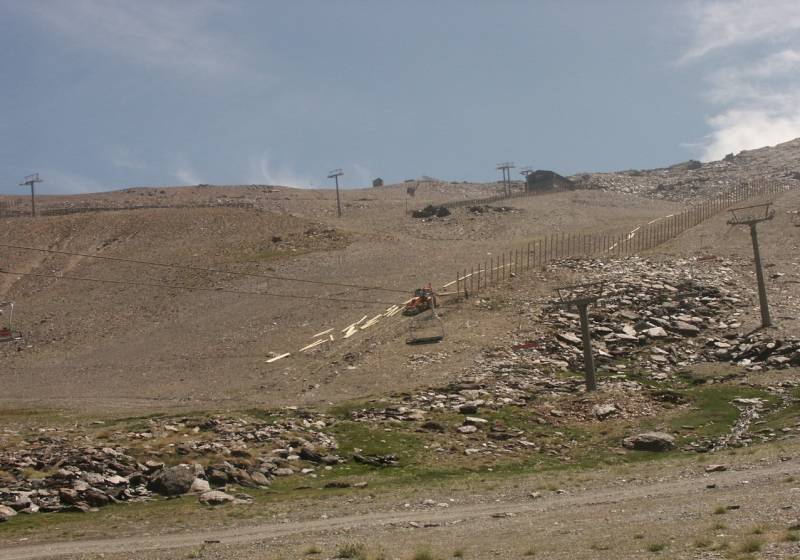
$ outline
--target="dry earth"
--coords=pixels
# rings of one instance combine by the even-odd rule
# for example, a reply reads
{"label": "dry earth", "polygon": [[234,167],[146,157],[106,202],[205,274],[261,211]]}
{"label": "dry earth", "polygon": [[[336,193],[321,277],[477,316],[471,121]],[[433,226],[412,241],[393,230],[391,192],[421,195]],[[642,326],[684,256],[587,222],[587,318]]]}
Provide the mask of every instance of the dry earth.
{"label": "dry earth", "polygon": [[[0,347],[0,440],[10,449],[50,433],[87,444],[119,446],[173,464],[178,435],[153,448],[100,432],[108,425],[171,421],[180,417],[271,410],[290,405],[318,411],[386,398],[414,398],[421,391],[446,387],[490,352],[544,333],[547,327],[530,322],[558,284],[585,279],[581,263],[561,263],[517,277],[473,300],[444,303],[445,341],[431,348],[404,345],[408,320],[398,316],[358,335],[301,355],[295,352],[316,333],[380,313],[422,284],[444,285],[466,266],[550,233],[625,232],[744,179],[772,178],[797,187],[800,139],[777,147],[743,153],[725,161],[657,170],[576,176],[583,189],[504,201],[513,211],[475,214],[462,207],[446,218],[423,221],[408,218],[404,208],[477,197],[497,186],[421,180],[415,198],[406,199],[406,184],[344,192],[345,217],[336,219],[333,192],[260,186],[144,188],[92,195],[44,198],[42,207],[106,205],[120,210],[46,217],[0,219],[0,244],[180,265],[172,268],[0,247],[0,269],[47,277],[0,274],[0,299],[17,301],[16,327],[25,334],[24,342]],[[403,463],[401,471],[357,470],[370,485],[327,491],[296,476],[251,493],[255,501],[215,509],[199,507],[193,497],[114,506],[95,513],[19,515],[0,525],[2,558],[86,557],[125,558],[331,558],[355,542],[352,558],[601,558],[797,558],[798,483],[797,396],[764,413],[774,437],[760,445],[756,425],[748,446],[704,456],[677,450],[658,460],[620,449],[618,436],[641,425],[690,437],[678,419],[696,415],[690,430],[733,430],[736,412],[727,401],[714,404],[735,417],[704,417],[692,383],[671,374],[659,389],[680,390],[690,403],[656,408],[662,416],[601,424],[545,422],[582,461],[555,455],[540,473],[529,464],[457,457],[445,475],[428,440],[416,466]],[[696,268],[707,278],[718,266],[744,299],[737,337],[759,326],[749,236],[719,214],[646,255],[654,263]],[[800,302],[800,192],[794,190],[775,198],[776,218],[759,229],[776,327],[762,333],[769,341],[797,337]],[[764,396],[776,387],[797,390],[797,367],[763,371],[725,364],[689,365],[683,374],[709,377],[712,387]],[[372,447],[397,443],[393,427],[369,426]],[[58,275],[139,283],[113,284],[53,278]],[[706,464],[723,463],[728,471],[705,473]],[[292,351],[291,358],[268,364],[269,356]],[[593,435],[575,445],[573,428]],[[25,475],[45,476],[47,470],[34,465]],[[551,395],[553,407],[576,397]],[[591,445],[602,445],[602,460],[592,455]],[[332,471],[346,477],[351,462]]]}

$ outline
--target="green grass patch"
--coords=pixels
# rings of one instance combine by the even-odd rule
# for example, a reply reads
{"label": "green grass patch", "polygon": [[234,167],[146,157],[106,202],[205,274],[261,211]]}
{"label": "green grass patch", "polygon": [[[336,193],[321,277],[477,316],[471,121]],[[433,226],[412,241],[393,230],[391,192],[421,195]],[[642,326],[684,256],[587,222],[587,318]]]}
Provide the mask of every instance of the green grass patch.
{"label": "green grass patch", "polygon": [[715,438],[726,434],[739,418],[740,410],[731,402],[736,398],[762,398],[768,400],[771,404],[775,404],[775,397],[763,390],[753,388],[722,384],[710,386],[698,387],[683,392],[690,404],[689,410],[675,416],[668,422],[671,430],[678,431],[686,424],[694,427],[692,434],[679,437],[679,444],[686,440],[700,437]]}

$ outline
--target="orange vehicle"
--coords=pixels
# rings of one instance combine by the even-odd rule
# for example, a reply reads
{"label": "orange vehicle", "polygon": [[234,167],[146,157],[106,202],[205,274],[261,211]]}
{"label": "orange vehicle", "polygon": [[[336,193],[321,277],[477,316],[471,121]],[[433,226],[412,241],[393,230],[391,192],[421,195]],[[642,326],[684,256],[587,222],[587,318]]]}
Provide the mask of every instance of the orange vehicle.
{"label": "orange vehicle", "polygon": [[405,306],[402,313],[407,316],[413,316],[423,312],[437,305],[435,294],[430,284],[426,287],[415,289],[414,296]]}

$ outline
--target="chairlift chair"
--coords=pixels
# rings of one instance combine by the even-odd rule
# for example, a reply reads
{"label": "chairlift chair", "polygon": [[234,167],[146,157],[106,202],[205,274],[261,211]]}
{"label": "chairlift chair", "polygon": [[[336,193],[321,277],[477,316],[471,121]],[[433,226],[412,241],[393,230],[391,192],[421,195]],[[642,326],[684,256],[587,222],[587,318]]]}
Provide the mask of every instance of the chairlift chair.
{"label": "chairlift chair", "polygon": [[412,317],[409,323],[409,335],[405,343],[411,345],[417,345],[437,343],[443,340],[445,333],[442,320],[436,312],[435,299],[431,297],[431,304],[428,310],[422,312]]}
{"label": "chairlift chair", "polygon": [[14,302],[5,302],[0,304],[0,316],[7,314],[4,310],[8,310],[7,315],[7,319],[2,323],[0,323],[0,343],[5,342],[9,342],[19,340],[21,339],[21,334],[13,330],[13,320]]}

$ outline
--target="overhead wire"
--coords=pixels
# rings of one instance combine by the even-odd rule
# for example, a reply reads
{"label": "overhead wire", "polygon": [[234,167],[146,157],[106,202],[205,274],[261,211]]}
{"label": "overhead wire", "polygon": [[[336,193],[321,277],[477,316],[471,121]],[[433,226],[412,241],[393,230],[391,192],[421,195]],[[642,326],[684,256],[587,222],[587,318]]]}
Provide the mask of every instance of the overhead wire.
{"label": "overhead wire", "polygon": [[378,304],[395,305],[395,302],[376,300],[355,300],[351,298],[334,298],[326,296],[320,296],[289,294],[282,294],[270,292],[258,291],[233,290],[222,288],[199,287],[124,280],[113,280],[74,276],[69,276],[61,274],[47,274],[13,271],[0,269],[0,274],[16,276],[46,278],[50,279],[80,281],[120,285],[130,285],[134,286],[210,292],[281,298],[311,300],[320,300],[347,303],[351,305],[358,304]]}
{"label": "overhead wire", "polygon": [[101,260],[120,262],[142,265],[213,273],[218,274],[224,274],[289,281],[303,283],[341,287],[363,290],[381,291],[406,294],[409,290],[403,290],[378,286],[369,286],[339,282],[315,280],[258,273],[227,270],[149,261],[102,255],[95,255],[52,249],[5,244],[0,244],[0,248],[4,248],[27,251],[33,251],[71,256],[75,256]]}

